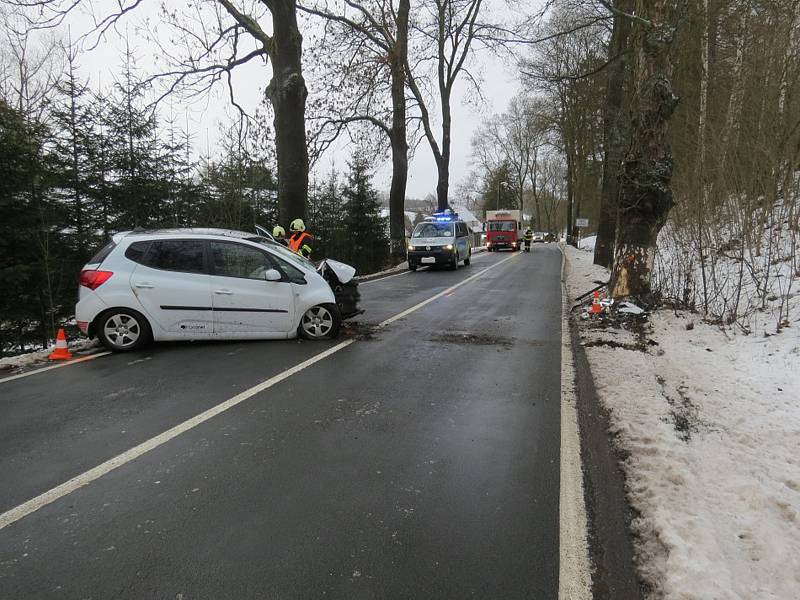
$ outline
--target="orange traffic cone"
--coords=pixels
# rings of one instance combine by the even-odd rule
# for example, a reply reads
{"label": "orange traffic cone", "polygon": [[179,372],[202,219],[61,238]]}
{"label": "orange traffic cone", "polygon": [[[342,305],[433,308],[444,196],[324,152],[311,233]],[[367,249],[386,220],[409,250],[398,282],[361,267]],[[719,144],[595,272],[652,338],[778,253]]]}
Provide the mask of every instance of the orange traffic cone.
{"label": "orange traffic cone", "polygon": [[602,312],[602,306],[600,303],[599,295],[599,291],[595,291],[593,297],[591,309],[591,314],[598,314]]}
{"label": "orange traffic cone", "polygon": [[60,328],[57,335],[56,345],[54,351],[47,357],[51,360],[67,360],[73,357],[68,348],[67,343],[66,336],[63,328]]}

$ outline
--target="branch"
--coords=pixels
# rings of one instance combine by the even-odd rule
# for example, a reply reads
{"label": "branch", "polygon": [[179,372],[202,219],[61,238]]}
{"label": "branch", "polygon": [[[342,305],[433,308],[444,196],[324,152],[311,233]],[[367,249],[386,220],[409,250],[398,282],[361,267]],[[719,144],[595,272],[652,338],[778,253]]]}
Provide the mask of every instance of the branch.
{"label": "branch", "polygon": [[255,38],[260,41],[268,52],[272,50],[273,46],[273,42],[272,38],[262,30],[256,21],[249,16],[241,12],[228,0],[217,0],[235,20]]}
{"label": "branch", "polygon": [[607,0],[598,0],[601,4],[615,16],[631,20],[636,23],[638,23],[649,29],[653,28],[655,24],[648,20],[633,14],[627,13],[615,7]]}

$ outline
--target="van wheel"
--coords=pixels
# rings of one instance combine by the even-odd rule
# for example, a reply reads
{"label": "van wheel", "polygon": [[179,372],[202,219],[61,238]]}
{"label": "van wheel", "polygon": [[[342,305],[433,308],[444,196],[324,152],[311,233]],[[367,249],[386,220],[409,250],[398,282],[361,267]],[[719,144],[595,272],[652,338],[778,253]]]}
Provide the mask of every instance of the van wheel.
{"label": "van wheel", "polygon": [[458,265],[459,259],[457,252],[451,260],[450,267],[451,270],[456,270],[458,269]]}
{"label": "van wheel", "polygon": [[413,272],[414,271],[416,271],[418,267],[416,266],[418,265],[409,264],[408,269]]}
{"label": "van wheel", "polygon": [[337,337],[341,326],[341,314],[339,308],[334,304],[323,304],[309,308],[304,314],[298,327],[298,333],[303,337],[310,340],[314,340],[333,339]]}
{"label": "van wheel", "polygon": [[97,318],[95,330],[101,343],[110,350],[116,352],[125,352],[137,350],[151,341],[152,337],[152,330],[146,318],[135,310],[119,308],[106,311]]}
{"label": "van wheel", "polygon": [[468,254],[467,258],[464,259],[464,265],[466,266],[470,265],[471,261],[471,258]]}

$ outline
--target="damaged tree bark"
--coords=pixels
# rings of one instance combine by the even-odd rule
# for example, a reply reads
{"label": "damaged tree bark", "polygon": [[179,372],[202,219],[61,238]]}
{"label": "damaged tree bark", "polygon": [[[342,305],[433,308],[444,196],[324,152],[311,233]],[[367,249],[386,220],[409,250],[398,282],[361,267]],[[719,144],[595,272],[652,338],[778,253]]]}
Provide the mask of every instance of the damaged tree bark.
{"label": "damaged tree bark", "polygon": [[[614,247],[616,235],[618,202],[619,198],[619,179],[622,161],[629,137],[628,104],[629,92],[626,85],[626,78],[629,71],[629,63],[627,50],[632,24],[630,19],[615,14],[613,21],[613,27],[609,50],[608,78],[606,88],[603,140],[604,153],[600,213],[594,256],[594,263],[610,269],[613,265]],[[625,12],[633,7],[633,0],[614,0],[616,6]]]}
{"label": "damaged tree bark", "polygon": [[623,162],[620,185],[619,222],[610,287],[612,296],[616,299],[649,294],[657,237],[674,203],[671,187],[673,163],[668,135],[670,119],[679,100],[672,91],[670,50],[676,31],[675,23],[670,22],[672,2],[668,0],[637,0],[636,15],[625,13],[603,2],[616,15],[621,15],[634,20],[639,29],[636,39],[634,66],[636,89],[630,147]]}

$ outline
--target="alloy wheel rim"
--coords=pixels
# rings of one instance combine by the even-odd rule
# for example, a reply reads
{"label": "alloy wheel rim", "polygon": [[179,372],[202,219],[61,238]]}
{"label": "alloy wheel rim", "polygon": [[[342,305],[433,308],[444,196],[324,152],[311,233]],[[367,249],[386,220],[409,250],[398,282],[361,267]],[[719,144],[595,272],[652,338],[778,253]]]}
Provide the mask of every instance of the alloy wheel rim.
{"label": "alloy wheel rim", "polygon": [[113,315],[107,319],[104,325],[104,332],[106,337],[115,347],[122,348],[129,347],[137,342],[141,335],[141,327],[139,323],[133,316],[122,313]]}
{"label": "alloy wheel rim", "polygon": [[302,328],[310,337],[317,338],[323,337],[329,333],[333,326],[333,318],[329,310],[322,306],[318,306],[307,310],[302,319]]}

